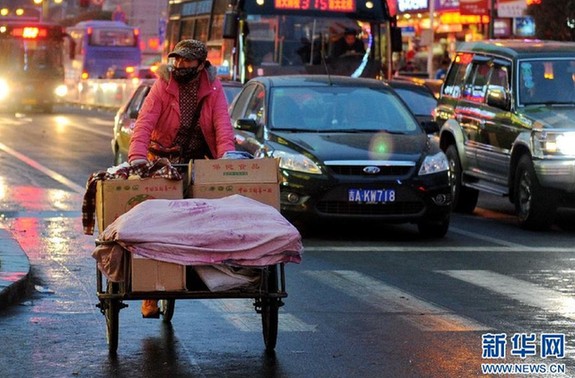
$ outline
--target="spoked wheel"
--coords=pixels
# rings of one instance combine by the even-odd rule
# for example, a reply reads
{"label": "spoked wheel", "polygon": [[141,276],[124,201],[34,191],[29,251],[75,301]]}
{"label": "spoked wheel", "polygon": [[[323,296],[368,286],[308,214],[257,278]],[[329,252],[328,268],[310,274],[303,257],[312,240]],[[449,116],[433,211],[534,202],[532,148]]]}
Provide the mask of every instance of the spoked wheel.
{"label": "spoked wheel", "polygon": [[[262,327],[264,341],[267,352],[273,352],[276,346],[278,330],[278,316],[279,308],[281,305],[281,300],[278,298],[261,298],[261,305]],[[277,266],[269,266],[267,272],[267,293],[276,293],[278,290]]]}
{"label": "spoked wheel", "polygon": [[279,299],[264,299],[262,302],[262,307],[261,311],[262,319],[262,325],[263,335],[266,351],[270,352],[274,351],[277,342],[278,326],[278,321]]}
{"label": "spoked wheel", "polygon": [[[120,300],[116,299],[108,299],[105,300],[103,312],[106,320],[107,340],[108,345],[110,354],[117,354],[119,331],[119,313],[121,305]],[[112,283],[108,283],[108,293],[111,294],[117,293],[118,289],[118,284]]]}
{"label": "spoked wheel", "polygon": [[168,323],[171,322],[172,317],[173,317],[175,306],[175,299],[161,299],[159,302],[160,313],[162,317],[164,322]]}
{"label": "spoked wheel", "polygon": [[107,300],[106,307],[104,311],[105,313],[107,332],[107,341],[109,348],[110,354],[114,354],[117,352],[119,331],[119,300],[111,299]]}

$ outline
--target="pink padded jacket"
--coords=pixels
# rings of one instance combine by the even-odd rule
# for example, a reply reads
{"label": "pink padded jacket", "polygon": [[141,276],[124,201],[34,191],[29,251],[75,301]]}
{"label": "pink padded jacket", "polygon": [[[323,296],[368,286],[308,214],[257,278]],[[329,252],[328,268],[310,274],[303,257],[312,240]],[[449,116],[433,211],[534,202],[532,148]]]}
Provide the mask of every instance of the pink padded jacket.
{"label": "pink padded jacket", "polygon": [[[137,159],[146,159],[149,144],[152,139],[165,147],[171,147],[180,126],[179,91],[177,82],[171,78],[171,74],[167,65],[162,65],[157,72],[159,77],[153,85],[143,104],[136,122],[130,144],[128,158],[130,162]],[[207,96],[204,100],[199,122],[208,146],[214,158],[221,158],[225,152],[235,150],[233,130],[228,112],[228,105],[222,85],[216,75],[215,67],[210,67],[201,72],[198,101]]]}

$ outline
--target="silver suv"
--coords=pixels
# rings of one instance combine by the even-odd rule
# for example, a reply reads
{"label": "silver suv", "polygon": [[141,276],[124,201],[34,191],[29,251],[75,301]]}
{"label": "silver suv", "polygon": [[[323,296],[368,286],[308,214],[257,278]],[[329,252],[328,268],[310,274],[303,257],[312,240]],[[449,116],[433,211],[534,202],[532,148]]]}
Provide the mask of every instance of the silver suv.
{"label": "silver suv", "polygon": [[545,229],[552,225],[558,206],[575,206],[575,43],[550,41],[502,40],[464,43],[459,47],[443,84],[434,118],[441,125],[440,144],[449,159],[453,180],[453,205],[456,212],[473,212],[480,191],[507,196],[514,205],[521,227],[529,229]]}

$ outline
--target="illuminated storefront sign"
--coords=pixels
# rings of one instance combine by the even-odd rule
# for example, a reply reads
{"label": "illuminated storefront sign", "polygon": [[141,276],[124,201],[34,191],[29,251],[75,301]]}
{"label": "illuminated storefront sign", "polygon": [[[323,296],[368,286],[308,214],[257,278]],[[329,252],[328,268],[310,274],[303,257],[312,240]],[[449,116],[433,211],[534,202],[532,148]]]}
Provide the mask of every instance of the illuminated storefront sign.
{"label": "illuminated storefront sign", "polygon": [[460,13],[463,15],[489,15],[489,4],[488,0],[460,0]]}
{"label": "illuminated storefront sign", "polygon": [[398,0],[397,5],[399,12],[422,11],[427,10],[428,8],[428,0]]}

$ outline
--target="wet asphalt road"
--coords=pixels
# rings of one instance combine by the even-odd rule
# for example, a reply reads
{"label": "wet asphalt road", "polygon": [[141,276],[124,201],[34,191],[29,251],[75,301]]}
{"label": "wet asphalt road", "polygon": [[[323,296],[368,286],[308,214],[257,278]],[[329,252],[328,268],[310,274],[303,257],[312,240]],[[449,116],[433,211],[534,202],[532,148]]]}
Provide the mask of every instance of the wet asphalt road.
{"label": "wet asphalt road", "polygon": [[[141,319],[137,300],[120,312],[120,344],[116,358],[108,356],[104,318],[96,306],[94,249],[94,236],[82,234],[81,209],[84,185],[90,173],[109,166],[113,160],[109,146],[112,113],[65,109],[59,114],[0,115],[0,194],[0,226],[11,231],[31,260],[35,289],[30,297],[0,314],[3,342],[0,346],[0,376],[5,377],[159,377],[460,377],[483,376],[480,364],[493,361],[482,359],[482,334],[529,334],[556,333],[566,335],[566,358],[528,356],[525,360],[509,355],[494,362],[554,366],[562,366],[573,374],[573,281],[575,266],[573,212],[563,211],[555,229],[541,233],[526,233],[515,226],[510,206],[502,199],[485,197],[473,216],[455,216],[446,239],[438,241],[420,240],[415,226],[347,225],[304,240],[305,250],[302,264],[288,264],[286,272],[288,297],[280,311],[280,328],[275,355],[265,354],[259,318],[249,300],[176,300],[176,310],[171,326],[156,319]],[[537,376],[532,374],[516,374],[510,376]]]}

